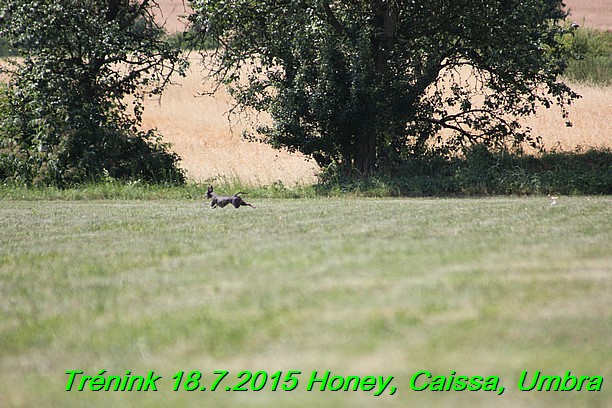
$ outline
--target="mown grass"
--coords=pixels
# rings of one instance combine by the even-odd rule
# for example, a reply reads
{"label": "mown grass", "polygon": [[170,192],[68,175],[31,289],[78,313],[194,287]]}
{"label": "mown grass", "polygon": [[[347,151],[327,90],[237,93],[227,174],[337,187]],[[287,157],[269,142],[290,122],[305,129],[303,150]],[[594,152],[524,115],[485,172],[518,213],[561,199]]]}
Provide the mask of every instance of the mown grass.
{"label": "mown grass", "polygon": [[[612,255],[612,200],[608,197],[563,197],[552,207],[547,197],[458,199],[368,199],[362,198],[252,199],[258,209],[211,209],[199,199],[109,199],[103,200],[5,199],[0,202],[0,373],[2,407],[212,406],[345,407],[397,406],[606,407],[610,400],[610,379]],[[201,370],[210,382],[213,370],[229,370],[234,377],[240,370],[302,370],[300,386],[294,392],[172,392],[172,375],[178,371]],[[110,374],[155,372],[163,377],[158,393],[66,392],[67,370],[83,370],[93,375],[104,369]],[[411,375],[422,369],[448,376],[453,370],[470,375],[498,375],[507,390],[502,396],[481,392],[412,392],[408,385]],[[397,395],[376,397],[360,392],[304,392],[311,370],[348,375],[394,375]],[[541,370],[550,374],[603,375],[603,392],[518,392],[515,385],[522,370]]]}

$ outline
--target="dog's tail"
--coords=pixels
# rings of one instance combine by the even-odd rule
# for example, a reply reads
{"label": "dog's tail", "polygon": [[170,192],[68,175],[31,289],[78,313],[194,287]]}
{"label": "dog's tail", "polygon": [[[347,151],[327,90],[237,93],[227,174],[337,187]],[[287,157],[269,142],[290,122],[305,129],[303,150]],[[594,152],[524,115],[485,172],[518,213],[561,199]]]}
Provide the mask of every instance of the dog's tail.
{"label": "dog's tail", "polygon": [[238,192],[237,194],[236,192],[234,196],[239,196],[241,194],[248,194],[244,192]]}

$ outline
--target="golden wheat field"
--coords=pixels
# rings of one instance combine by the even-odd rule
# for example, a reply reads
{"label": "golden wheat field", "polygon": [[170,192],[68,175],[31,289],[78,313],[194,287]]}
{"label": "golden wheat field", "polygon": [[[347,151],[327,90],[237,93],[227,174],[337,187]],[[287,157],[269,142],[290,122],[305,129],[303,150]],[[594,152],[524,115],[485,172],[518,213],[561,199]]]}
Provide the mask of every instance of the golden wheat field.
{"label": "golden wheat field", "polygon": [[248,129],[252,120],[241,115],[228,115],[233,102],[226,92],[219,90],[214,96],[200,96],[203,92],[211,89],[212,84],[203,84],[202,66],[198,57],[192,57],[191,66],[185,78],[176,78],[175,83],[166,90],[161,98],[147,101],[143,118],[143,128],[156,128],[163,134],[164,140],[173,144],[173,149],[182,159],[181,164],[192,181],[202,181],[217,177],[229,179],[239,179],[243,182],[251,184],[269,184],[279,181],[286,185],[307,184],[315,181],[317,168],[314,163],[299,155],[273,149],[269,146],[261,143],[247,142],[241,137],[244,130]]}

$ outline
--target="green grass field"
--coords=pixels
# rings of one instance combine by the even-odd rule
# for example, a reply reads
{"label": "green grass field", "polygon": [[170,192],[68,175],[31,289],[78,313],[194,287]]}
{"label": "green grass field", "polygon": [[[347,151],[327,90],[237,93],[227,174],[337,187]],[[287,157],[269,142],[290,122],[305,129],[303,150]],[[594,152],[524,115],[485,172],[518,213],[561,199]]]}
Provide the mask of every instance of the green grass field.
{"label": "green grass field", "polygon": [[[547,197],[516,197],[455,199],[368,199],[364,198],[250,199],[258,208],[212,210],[198,199],[120,200],[0,200],[0,407],[252,407],[544,407],[612,407],[612,196],[596,197],[563,197],[552,207]],[[65,391],[69,370],[81,370],[93,376],[106,369],[106,375],[145,374],[151,370],[161,377],[157,392]],[[502,395],[481,391],[412,391],[411,376],[422,369],[437,375],[498,376],[506,391]],[[393,376],[394,395],[373,396],[371,391],[306,391],[312,370],[346,376]],[[521,392],[516,385],[523,370],[551,375],[603,376],[601,392]],[[271,391],[271,379],[261,392],[226,392],[242,370],[274,372],[302,371],[295,391]],[[230,371],[218,391],[173,392],[173,375],[179,371],[202,371],[202,384],[210,387],[215,369]]]}

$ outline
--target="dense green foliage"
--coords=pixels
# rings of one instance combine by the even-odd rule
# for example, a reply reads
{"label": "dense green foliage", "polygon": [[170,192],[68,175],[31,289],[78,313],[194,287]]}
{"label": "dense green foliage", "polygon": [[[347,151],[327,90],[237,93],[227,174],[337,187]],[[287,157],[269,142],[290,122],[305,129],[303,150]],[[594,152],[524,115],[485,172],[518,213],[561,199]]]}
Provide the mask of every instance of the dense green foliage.
{"label": "dense green foliage", "polygon": [[14,56],[18,53],[10,46],[9,42],[6,38],[2,37],[0,37],[0,57]]}
{"label": "dense green foliage", "polygon": [[[212,38],[222,45],[213,57],[207,52],[204,57],[219,80],[227,84],[240,106],[270,114],[273,124],[261,126],[255,136],[276,146],[296,150],[313,157],[322,165],[333,164],[345,173],[357,172],[360,176],[394,166],[435,149],[441,155],[475,143],[498,147],[507,144],[535,143],[528,130],[511,118],[532,114],[537,106],[559,104],[566,120],[566,107],[576,95],[557,78],[565,69],[569,51],[559,40],[575,28],[561,23],[566,15],[559,0],[500,1],[482,0],[391,1],[373,0],[357,2],[340,0],[258,1],[192,0],[192,23],[199,28],[204,40]],[[444,130],[452,134],[444,141],[438,138]]]}
{"label": "dense green foliage", "polygon": [[163,199],[196,200],[209,203],[205,196],[207,186],[212,184],[220,194],[232,194],[238,191],[246,191],[250,199],[308,198],[349,196],[368,197],[429,196],[450,197],[459,196],[560,194],[565,195],[599,195],[612,194],[612,151],[607,149],[567,152],[549,152],[534,157],[507,152],[493,154],[480,146],[466,152],[464,157],[445,158],[438,155],[426,155],[407,162],[393,173],[378,173],[367,178],[348,177],[329,168],[321,176],[320,184],[312,185],[285,186],[280,181],[267,185],[248,185],[237,179],[219,178],[211,179],[202,184],[189,184],[178,186],[165,184],[151,185],[141,182],[122,182],[108,177],[99,182],[81,185],[77,188],[64,189],[50,188],[26,188],[10,184],[0,185],[0,198],[7,199],[38,200],[42,199],[61,200],[83,200],[106,199],[152,200]]}
{"label": "dense green foliage", "polygon": [[605,149],[570,152],[549,152],[536,156],[520,154],[506,151],[493,153],[481,146],[466,151],[463,157],[446,158],[435,155],[425,155],[407,162],[401,167],[396,168],[393,173],[379,173],[366,179],[344,176],[330,170],[322,176],[322,184],[318,188],[322,191],[353,193],[369,196],[421,196],[486,195],[563,194],[612,194],[612,150]]}
{"label": "dense green foliage", "polygon": [[71,0],[59,2],[48,0],[38,1],[0,1],[0,35],[8,39],[23,58],[9,70],[10,82],[0,97],[0,178],[24,183],[66,185],[99,179],[104,176],[127,180],[165,181],[182,182],[185,177],[177,167],[178,157],[167,150],[155,130],[143,131],[138,129],[142,113],[141,99],[146,95],[159,95],[174,72],[183,72],[186,63],[180,52],[164,41],[164,34],[152,17],[150,1],[99,0],[81,1]]}
{"label": "dense green foliage", "polygon": [[[504,113],[530,114],[535,103],[566,105],[575,94],[555,80],[567,63],[566,77],[583,82],[610,83],[612,34],[556,23],[564,16],[555,1],[528,1],[513,8],[501,2],[434,2],[430,4],[370,1],[360,4],[338,1],[259,2],[257,7],[248,2],[192,1],[195,12],[188,32],[167,36],[151,17],[150,1],[98,0],[86,2],[52,2],[0,1],[0,53],[19,53],[26,58],[12,69],[9,86],[0,88],[0,179],[12,184],[66,185],[117,179],[150,182],[183,182],[185,176],[177,167],[178,157],[170,152],[155,130],[138,130],[144,94],[160,94],[172,73],[186,68],[178,49],[196,46],[207,51],[218,46],[212,68],[230,86],[241,106],[272,114],[273,125],[259,127],[259,137],[275,145],[311,155],[323,166],[321,193],[352,191],[369,195],[423,195],[509,193],[609,193],[609,151],[568,154],[552,168],[544,163],[557,152],[536,159],[507,153],[505,146],[533,141],[528,132]],[[445,154],[473,144],[500,148],[493,153],[477,148],[461,159]],[[277,185],[259,189],[264,196],[304,196],[296,192]],[[455,133],[445,144],[435,143],[443,130]],[[484,89],[492,89],[496,92],[478,96]],[[373,177],[369,180],[359,180],[365,172]],[[549,94],[535,94],[548,86]],[[596,161],[589,165],[583,158]]]}
{"label": "dense green foliage", "polygon": [[612,84],[612,32],[608,31],[601,31],[585,28],[581,28],[572,35],[564,36],[563,40],[566,45],[573,54],[573,58],[568,61],[568,67],[564,75],[573,80],[587,83],[608,85]]}

